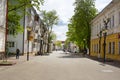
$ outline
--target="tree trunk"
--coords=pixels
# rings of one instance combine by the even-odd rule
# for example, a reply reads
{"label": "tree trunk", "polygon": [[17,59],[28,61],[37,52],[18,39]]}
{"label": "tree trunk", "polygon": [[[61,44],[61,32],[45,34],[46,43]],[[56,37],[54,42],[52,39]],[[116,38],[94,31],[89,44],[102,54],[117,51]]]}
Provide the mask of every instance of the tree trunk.
{"label": "tree trunk", "polygon": [[49,46],[50,40],[50,34],[48,34],[48,40],[47,49],[47,53],[51,52],[49,51],[50,45]]}
{"label": "tree trunk", "polygon": [[42,46],[43,48],[42,44],[42,40],[40,40],[40,45],[39,54],[42,55],[43,54],[42,51]]}

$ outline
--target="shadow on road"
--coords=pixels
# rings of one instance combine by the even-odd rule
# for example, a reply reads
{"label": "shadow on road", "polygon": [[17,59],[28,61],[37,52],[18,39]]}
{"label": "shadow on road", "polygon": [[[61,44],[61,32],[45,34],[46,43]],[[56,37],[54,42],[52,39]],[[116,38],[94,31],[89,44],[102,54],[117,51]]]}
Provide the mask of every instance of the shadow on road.
{"label": "shadow on road", "polygon": [[59,53],[61,54],[65,54],[62,56],[57,57],[59,58],[86,58],[80,54],[73,53],[69,53],[63,52],[65,53]]}
{"label": "shadow on road", "polygon": [[119,61],[108,59],[107,58],[105,63],[103,59],[104,58],[99,59],[96,57],[88,56],[87,58],[100,62],[102,62],[98,65],[106,66],[104,65],[109,65],[120,68],[120,61]]}
{"label": "shadow on road", "polygon": [[73,56],[69,55],[67,56],[62,56],[58,58],[85,58],[80,56],[75,56],[71,55]]}
{"label": "shadow on road", "polygon": [[96,61],[100,62],[100,64],[98,65],[104,66],[109,65],[120,68],[120,61],[110,60],[112,59],[106,59],[106,62],[104,63],[102,58],[100,59],[96,58],[98,57],[94,57],[87,55],[83,56],[81,52],[81,54],[69,53],[67,53],[67,54],[64,52],[59,54],[65,54],[65,55],[57,57],[60,58],[74,58],[72,59],[77,58],[86,58]]}

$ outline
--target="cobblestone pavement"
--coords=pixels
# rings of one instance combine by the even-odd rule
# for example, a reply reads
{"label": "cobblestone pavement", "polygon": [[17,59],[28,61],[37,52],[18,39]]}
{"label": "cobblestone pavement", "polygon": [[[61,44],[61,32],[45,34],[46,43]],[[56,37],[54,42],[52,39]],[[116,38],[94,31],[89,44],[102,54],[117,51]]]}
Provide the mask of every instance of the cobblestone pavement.
{"label": "cobblestone pavement", "polygon": [[24,56],[20,58],[18,63],[17,64],[10,67],[4,68],[6,67],[0,67],[0,80],[120,80],[120,68],[118,67],[113,66],[101,63],[102,62],[95,61],[91,59],[85,57],[81,57],[76,55],[66,54],[61,51],[55,51],[49,55],[41,56],[34,56],[30,58],[30,61],[26,61],[26,57]]}

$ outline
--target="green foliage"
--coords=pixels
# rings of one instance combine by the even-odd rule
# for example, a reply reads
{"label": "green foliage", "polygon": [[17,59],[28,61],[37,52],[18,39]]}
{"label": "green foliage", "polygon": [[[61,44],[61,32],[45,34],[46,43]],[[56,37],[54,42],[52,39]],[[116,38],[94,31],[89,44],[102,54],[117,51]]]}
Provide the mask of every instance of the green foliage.
{"label": "green foliage", "polygon": [[11,35],[17,35],[19,33],[23,32],[23,27],[20,23],[20,21],[26,13],[25,10],[27,8],[33,7],[33,6],[37,8],[38,9],[40,9],[40,5],[42,5],[44,1],[45,0],[8,0],[8,31],[13,31],[15,32]]}
{"label": "green foliage", "polygon": [[[55,10],[51,10],[53,11],[47,11],[49,12],[43,11],[42,12],[42,20],[47,27],[48,31],[49,31],[48,36],[48,43],[51,43],[52,38],[51,40],[52,36],[51,36],[53,25],[56,25],[58,22],[58,18],[57,14]],[[47,47],[47,52],[49,52],[49,44]]]}
{"label": "green foliage", "polygon": [[56,41],[55,45],[59,47],[63,46],[62,45],[62,42],[60,41]]}
{"label": "green foliage", "polygon": [[55,33],[53,31],[50,36],[50,41],[55,40],[56,40],[56,36],[57,37]]}
{"label": "green foliage", "polygon": [[65,49],[67,49],[70,42],[71,42],[70,39],[67,38],[65,41],[64,46]]}
{"label": "green foliage", "polygon": [[40,4],[41,6],[44,2],[44,0],[9,0],[10,3],[11,1],[12,7],[8,9],[8,12],[12,11],[16,10],[14,11],[18,10],[22,10],[23,9],[24,11],[24,8],[29,7],[33,7],[33,6],[37,8],[39,11],[40,9]]}
{"label": "green foliage", "polygon": [[47,11],[49,12],[43,11],[42,10],[42,15],[43,19],[42,19],[44,23],[44,24],[49,28],[47,29],[51,31],[54,24],[55,26],[57,24],[59,19],[55,10],[51,10],[53,11]]}
{"label": "green foliage", "polygon": [[53,25],[56,25],[57,24],[59,19],[58,18],[57,14],[55,10],[51,10],[53,11],[47,11],[49,12],[43,11],[42,10],[42,15],[43,19],[42,19],[44,23],[47,27],[49,31],[48,38],[48,43],[50,43],[52,39],[51,40],[51,36]]}
{"label": "green foliage", "polygon": [[[89,47],[90,43],[90,38],[91,30],[90,26],[91,26],[90,24],[91,20],[95,17],[97,10],[96,11],[94,0],[76,0],[74,4],[75,6],[75,10],[74,10],[75,12],[70,21],[70,25],[69,23],[68,28],[67,36],[69,40],[75,43],[80,47],[86,46],[85,45]],[[87,42],[84,42],[84,38],[86,41]]]}
{"label": "green foliage", "polygon": [[11,35],[16,35],[20,32],[23,32],[23,28],[20,24],[20,22],[21,16],[16,13],[18,12],[15,11],[13,11],[9,13],[8,16],[8,29],[9,31],[13,31],[15,32]]}

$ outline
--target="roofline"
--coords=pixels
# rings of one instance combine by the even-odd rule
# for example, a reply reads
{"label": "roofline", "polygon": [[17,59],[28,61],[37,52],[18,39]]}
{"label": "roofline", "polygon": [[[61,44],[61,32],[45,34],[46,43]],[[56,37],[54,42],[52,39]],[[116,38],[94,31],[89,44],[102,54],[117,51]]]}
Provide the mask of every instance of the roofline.
{"label": "roofline", "polygon": [[95,16],[91,22],[91,23],[94,22],[97,17],[98,17],[108,9],[109,9],[110,5],[111,7],[114,1],[112,0],[104,9]]}

